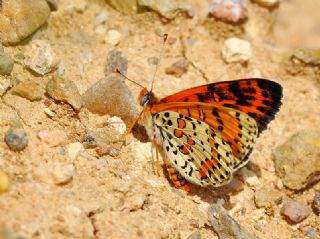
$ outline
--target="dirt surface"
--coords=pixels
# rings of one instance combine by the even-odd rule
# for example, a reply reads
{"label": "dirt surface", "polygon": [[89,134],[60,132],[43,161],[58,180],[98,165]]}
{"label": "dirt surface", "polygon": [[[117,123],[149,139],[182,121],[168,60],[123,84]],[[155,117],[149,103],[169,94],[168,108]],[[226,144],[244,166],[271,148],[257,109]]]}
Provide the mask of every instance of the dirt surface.
{"label": "dirt surface", "polygon": [[[231,216],[245,228],[262,239],[273,238],[303,238],[307,229],[312,228],[320,235],[319,218],[313,213],[300,224],[291,225],[280,216],[280,205],[273,208],[274,212],[255,208],[254,192],[264,184],[280,188],[287,198],[297,199],[310,206],[316,190],[320,190],[319,183],[301,192],[295,192],[285,189],[276,174],[271,156],[272,150],[298,131],[307,128],[320,128],[320,92],[318,76],[313,67],[307,67],[294,76],[287,71],[292,67],[286,60],[296,47],[319,47],[320,37],[319,2],[312,0],[301,1],[295,0],[282,1],[278,10],[270,11],[249,2],[249,21],[242,27],[222,23],[206,17],[207,2],[193,1],[193,5],[199,14],[191,20],[182,15],[169,23],[151,11],[130,16],[121,14],[102,1],[66,0],[60,2],[58,11],[52,12],[48,24],[36,33],[34,38],[47,40],[65,67],[63,77],[74,82],[82,94],[91,86],[104,76],[107,53],[114,49],[120,50],[129,62],[127,76],[145,86],[150,86],[155,67],[150,62],[150,58],[158,57],[162,42],[161,35],[167,32],[172,40],[165,48],[154,86],[155,95],[162,97],[186,88],[211,82],[252,77],[261,77],[275,80],[283,86],[284,92],[283,105],[275,119],[257,141],[248,168],[258,176],[257,181],[252,185],[242,182],[244,171],[234,175],[243,186],[237,193],[228,186],[220,188],[205,188],[195,187],[190,194],[174,188],[163,173],[159,177],[153,174],[151,159],[151,143],[141,143],[131,135],[127,135],[127,143],[116,157],[108,155],[99,157],[93,148],[84,149],[76,159],[69,158],[65,146],[73,142],[82,142],[86,137],[86,123],[92,118],[103,120],[103,116],[93,116],[84,108],[78,114],[69,105],[55,102],[45,95],[42,100],[33,102],[9,92],[3,96],[0,102],[0,138],[4,138],[6,132],[15,121],[22,124],[28,136],[28,146],[21,152],[12,152],[4,141],[0,141],[0,167],[10,178],[10,190],[0,195],[0,225],[15,234],[28,238],[186,238],[192,233],[199,231],[202,239],[218,238],[207,218],[208,206],[222,198]],[[248,64],[226,64],[221,57],[221,50],[225,38],[236,36],[250,41],[253,49],[253,55]],[[53,73],[37,77],[16,60],[11,77],[15,83],[28,79],[37,80],[44,88]],[[40,130],[62,129],[67,134],[68,140],[57,147],[48,147],[37,137]],[[105,11],[108,18],[103,25],[107,30],[114,29],[121,33],[120,43],[116,46],[105,42],[106,34],[97,33],[94,23],[96,16]],[[71,181],[60,183],[52,182],[52,167],[59,171],[60,165],[74,165],[74,170]],[[165,73],[165,69],[181,58],[189,60],[189,70],[179,78]],[[12,57],[24,51],[29,43],[4,48]],[[127,83],[134,96],[141,90],[133,84]],[[50,118],[43,110],[49,105],[55,116]],[[86,4],[84,10],[74,10]],[[274,21],[273,32],[268,30]]]}

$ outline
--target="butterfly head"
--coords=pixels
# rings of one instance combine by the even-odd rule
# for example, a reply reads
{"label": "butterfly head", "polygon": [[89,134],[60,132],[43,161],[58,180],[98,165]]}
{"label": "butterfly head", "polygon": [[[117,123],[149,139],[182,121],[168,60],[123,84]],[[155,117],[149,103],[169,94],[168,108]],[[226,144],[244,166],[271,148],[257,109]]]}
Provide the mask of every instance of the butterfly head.
{"label": "butterfly head", "polygon": [[145,88],[143,88],[140,93],[138,97],[139,104],[143,107],[147,107],[150,106],[156,102],[157,102],[157,100],[152,91],[149,91]]}

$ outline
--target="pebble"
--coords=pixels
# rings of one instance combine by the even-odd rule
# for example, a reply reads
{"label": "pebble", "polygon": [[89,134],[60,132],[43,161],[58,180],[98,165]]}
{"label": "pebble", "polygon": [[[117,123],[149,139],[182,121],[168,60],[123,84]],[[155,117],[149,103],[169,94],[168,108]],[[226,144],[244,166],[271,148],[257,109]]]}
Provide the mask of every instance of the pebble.
{"label": "pebble", "polygon": [[218,19],[225,22],[238,23],[238,22],[246,20],[248,17],[248,11],[244,0],[214,0],[209,6],[209,14],[217,19]]}
{"label": "pebble", "polygon": [[306,64],[318,66],[320,65],[320,48],[316,49],[306,48],[297,48],[292,55],[292,58],[294,58],[298,59]]}
{"label": "pebble", "polygon": [[247,41],[234,37],[226,40],[222,49],[222,57],[224,61],[228,63],[232,63],[237,62],[242,63],[246,62],[251,58],[252,54],[251,44]]}
{"label": "pebble", "polygon": [[316,191],[315,195],[313,199],[312,207],[315,214],[319,216],[320,214],[320,191]]}
{"label": "pebble", "polygon": [[285,202],[280,211],[280,213],[288,222],[292,224],[296,224],[302,221],[307,218],[310,214],[311,213],[311,209],[302,202],[296,201],[287,201],[289,202]]}
{"label": "pebble", "polygon": [[120,32],[116,30],[109,30],[107,33],[106,37],[104,39],[105,42],[114,46],[118,45],[120,42],[121,36],[122,36]]}
{"label": "pebble", "polygon": [[49,147],[53,147],[61,145],[65,143],[68,139],[67,135],[66,134],[63,130],[56,129],[54,130],[43,130],[38,133],[38,136],[42,143],[43,143]]}
{"label": "pebble", "polygon": [[28,137],[24,129],[20,128],[11,128],[6,132],[5,137],[5,141],[8,146],[9,146],[10,150],[15,151],[21,151],[25,149],[28,144]]}
{"label": "pebble", "polygon": [[258,4],[263,7],[268,8],[273,8],[279,5],[279,0],[251,0],[254,2]]}
{"label": "pebble", "polygon": [[10,183],[9,178],[6,173],[5,173],[2,171],[0,171],[0,194],[8,191],[9,189]]}
{"label": "pebble", "polygon": [[217,204],[215,204],[210,207],[208,214],[208,218],[214,230],[218,235],[219,239],[245,239],[243,238],[250,239],[257,239],[259,238],[255,236],[249,232],[244,228],[234,219],[233,219],[223,207],[224,206]]}
{"label": "pebble", "polygon": [[[8,54],[4,52],[2,48],[1,43],[0,44],[0,75],[8,75],[12,72],[13,68],[14,62]],[[1,33],[1,29],[0,31]]]}
{"label": "pebble", "polygon": [[16,0],[12,1],[6,1],[1,11],[1,15],[7,17],[0,17],[0,42],[6,45],[11,44],[16,44],[29,36],[34,32],[42,25],[47,21],[50,15],[50,9],[46,1],[47,0],[27,0],[29,1],[21,0]]}
{"label": "pebble", "polygon": [[273,153],[273,159],[275,163],[275,168],[276,172],[281,179],[285,187],[289,188],[293,190],[301,190],[320,179],[316,175],[320,170],[320,129],[306,129],[301,131],[294,135],[290,138],[283,144],[274,149]]}
{"label": "pebble", "polygon": [[174,63],[169,67],[165,69],[166,74],[168,74],[173,75],[177,77],[181,77],[183,74],[187,72],[189,64],[188,60],[184,59],[180,59]]}
{"label": "pebble", "polygon": [[102,12],[97,16],[96,16],[94,24],[96,26],[100,25],[105,23],[108,17],[108,16],[106,12]]}
{"label": "pebble", "polygon": [[106,0],[107,3],[117,10],[123,13],[128,14],[132,14],[137,12],[137,1],[135,0],[120,0],[122,1],[116,0]]}
{"label": "pebble", "polygon": [[59,0],[46,0],[49,6],[51,11],[57,11],[58,10]]}
{"label": "pebble", "polygon": [[145,7],[154,11],[158,13],[162,16],[168,19],[173,19],[181,12],[187,12],[191,7],[191,6],[187,0],[164,0],[160,1],[154,0],[139,0],[138,2],[139,6],[144,7]]}
{"label": "pebble", "polygon": [[32,81],[22,81],[12,89],[11,93],[22,97],[27,99],[31,101],[34,101],[41,100],[44,94],[44,89],[39,83]]}
{"label": "pebble", "polygon": [[46,107],[44,109],[45,114],[46,114],[50,117],[54,117],[55,115],[55,113],[50,109]]}
{"label": "pebble", "polygon": [[125,133],[127,129],[126,125],[125,124],[121,119],[122,118],[116,117],[118,116],[114,116],[110,118],[107,121],[108,124],[116,131],[118,135],[121,135]]}
{"label": "pebble", "polygon": [[312,228],[311,228],[307,230],[305,234],[307,237],[312,238],[319,238],[317,232]]}
{"label": "pebble", "polygon": [[77,87],[73,81],[68,80],[61,77],[56,76],[49,80],[49,81],[46,87],[46,91],[50,97],[51,97],[56,100],[60,101],[65,102],[71,105],[74,109],[79,110],[82,106],[82,99]]}
{"label": "pebble", "polygon": [[189,239],[201,239],[201,235],[199,231],[196,231],[192,233],[186,238]]}
{"label": "pebble", "polygon": [[53,167],[52,172],[52,174],[53,180],[56,185],[60,185],[65,184],[71,181],[73,177],[75,172],[75,168],[73,164],[57,164]]}
{"label": "pebble", "polygon": [[249,170],[246,168],[242,168],[239,172],[239,174],[243,179],[245,183],[252,187],[258,186],[260,183],[259,179],[258,178],[253,171]]}
{"label": "pebble", "polygon": [[4,95],[8,90],[11,86],[11,80],[9,78],[1,77],[0,75],[0,97]]}
{"label": "pebble", "polygon": [[281,192],[269,186],[266,185],[256,191],[254,197],[255,203],[258,209],[259,208],[269,208],[273,206],[281,203],[283,196]]}
{"label": "pebble", "polygon": [[67,153],[70,159],[72,160],[76,160],[79,154],[83,151],[84,151],[84,146],[79,142],[73,142],[75,143],[71,143],[67,145],[66,146]]}
{"label": "pebble", "polygon": [[40,75],[44,75],[56,69],[57,65],[58,65],[59,61],[56,55],[48,41],[44,40],[33,40],[29,46],[27,48],[25,52],[25,58],[24,62],[27,67],[36,73]]}

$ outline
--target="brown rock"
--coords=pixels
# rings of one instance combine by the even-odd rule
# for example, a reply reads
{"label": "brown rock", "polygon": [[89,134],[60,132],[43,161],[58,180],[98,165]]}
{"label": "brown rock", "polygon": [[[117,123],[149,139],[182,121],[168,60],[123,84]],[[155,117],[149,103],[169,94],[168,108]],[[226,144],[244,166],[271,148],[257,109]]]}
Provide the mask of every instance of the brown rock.
{"label": "brown rock", "polygon": [[44,92],[44,88],[39,84],[33,81],[25,81],[21,82],[12,89],[12,94],[18,95],[31,101],[41,100],[43,96]]}
{"label": "brown rock", "polygon": [[283,207],[282,207],[280,212],[281,214],[289,223],[294,224],[298,223],[302,221],[307,218],[310,214],[311,213],[311,209],[302,202],[296,201],[289,201],[285,203],[284,203]]}
{"label": "brown rock", "polygon": [[0,40],[4,45],[12,44],[16,44],[30,35],[38,29],[42,25],[48,20],[50,13],[50,8],[45,0],[6,0],[2,7],[2,9],[0,12]]}
{"label": "brown rock", "polygon": [[177,61],[165,70],[166,74],[175,75],[176,77],[180,77],[185,73],[186,73],[188,69],[189,63],[186,59],[181,59]]}

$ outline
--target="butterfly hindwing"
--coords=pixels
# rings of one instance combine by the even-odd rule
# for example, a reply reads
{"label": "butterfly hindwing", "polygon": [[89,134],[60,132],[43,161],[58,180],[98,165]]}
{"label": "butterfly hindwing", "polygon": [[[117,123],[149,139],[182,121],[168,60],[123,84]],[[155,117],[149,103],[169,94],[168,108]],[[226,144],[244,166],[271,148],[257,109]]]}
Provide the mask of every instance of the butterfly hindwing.
{"label": "butterfly hindwing", "polygon": [[215,106],[222,106],[235,109],[247,114],[256,120],[258,126],[259,132],[264,130],[269,122],[273,119],[281,104],[282,94],[282,87],[277,83],[269,80],[256,78],[246,79],[231,81],[213,83],[188,89],[161,99],[160,103],[179,102],[200,102],[213,104]]}
{"label": "butterfly hindwing", "polygon": [[163,147],[164,152],[175,168],[188,181],[198,185],[204,186],[209,185],[220,186],[230,181],[231,177],[232,169],[235,160],[230,145],[226,143],[217,131],[204,122],[178,113],[174,111],[161,111],[153,115],[153,123],[156,136],[161,143]]}

